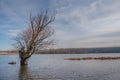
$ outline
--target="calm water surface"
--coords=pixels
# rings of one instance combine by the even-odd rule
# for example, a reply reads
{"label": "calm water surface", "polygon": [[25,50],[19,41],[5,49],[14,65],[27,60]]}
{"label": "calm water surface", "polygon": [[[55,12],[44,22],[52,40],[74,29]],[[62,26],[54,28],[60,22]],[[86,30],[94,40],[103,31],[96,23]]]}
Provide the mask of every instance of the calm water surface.
{"label": "calm water surface", "polygon": [[[47,54],[33,55],[29,60],[29,65],[26,67],[20,67],[19,62],[19,57],[16,55],[0,55],[0,80],[120,80],[120,60],[104,60],[106,61],[100,60],[96,60],[78,61],[74,61],[64,60],[64,58],[77,57],[86,57],[90,56],[94,57],[103,56],[120,56],[120,54],[112,53],[114,54]],[[10,65],[7,63],[12,61],[16,61],[18,63],[15,65]]]}

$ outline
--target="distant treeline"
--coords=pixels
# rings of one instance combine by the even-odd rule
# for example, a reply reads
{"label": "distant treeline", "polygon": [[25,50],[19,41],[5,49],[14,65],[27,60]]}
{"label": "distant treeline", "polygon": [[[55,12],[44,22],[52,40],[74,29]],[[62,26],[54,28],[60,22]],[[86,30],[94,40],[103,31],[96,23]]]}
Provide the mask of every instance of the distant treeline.
{"label": "distant treeline", "polygon": [[52,49],[42,50],[39,52],[37,53],[42,54],[76,54],[89,53],[120,53],[120,47],[107,47],[103,48],[66,48],[56,49]]}
{"label": "distant treeline", "polygon": [[[79,54],[92,53],[120,53],[120,47],[106,47],[102,48],[68,48],[54,49],[48,49],[42,50],[39,52],[37,53],[40,54]],[[17,51],[0,51],[0,54],[17,54]]]}

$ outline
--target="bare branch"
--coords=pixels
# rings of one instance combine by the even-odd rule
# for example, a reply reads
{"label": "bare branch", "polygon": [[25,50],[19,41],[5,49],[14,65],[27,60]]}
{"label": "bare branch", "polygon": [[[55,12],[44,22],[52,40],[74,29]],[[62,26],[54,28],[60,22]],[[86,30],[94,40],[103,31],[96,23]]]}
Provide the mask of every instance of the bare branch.
{"label": "bare branch", "polygon": [[53,41],[50,37],[54,34],[54,30],[50,27],[50,25],[53,21],[54,23],[55,17],[56,16],[52,15],[50,16],[48,13],[48,11],[44,12],[44,13],[42,12],[36,16],[34,16],[30,15],[30,24],[27,29],[20,33],[15,39],[17,48],[19,51],[19,55],[21,59],[29,59],[27,58],[31,57],[31,55],[45,47],[46,47],[52,44],[53,42]]}

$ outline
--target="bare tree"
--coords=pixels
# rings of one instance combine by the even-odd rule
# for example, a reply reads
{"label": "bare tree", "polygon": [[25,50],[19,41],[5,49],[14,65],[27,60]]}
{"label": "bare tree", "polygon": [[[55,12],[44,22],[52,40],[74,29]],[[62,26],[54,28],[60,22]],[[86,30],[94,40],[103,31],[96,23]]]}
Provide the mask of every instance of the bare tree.
{"label": "bare tree", "polygon": [[50,25],[55,19],[55,15],[52,15],[48,14],[47,10],[46,12],[42,12],[36,16],[31,16],[30,14],[30,23],[29,23],[30,25],[22,32],[15,38],[16,43],[15,44],[16,47],[19,52],[20,62],[21,65],[26,65],[28,64],[28,60],[31,56],[32,55],[40,50],[45,47],[47,47],[47,46],[52,44],[53,42],[53,41],[50,37],[53,35],[54,31],[50,26]]}

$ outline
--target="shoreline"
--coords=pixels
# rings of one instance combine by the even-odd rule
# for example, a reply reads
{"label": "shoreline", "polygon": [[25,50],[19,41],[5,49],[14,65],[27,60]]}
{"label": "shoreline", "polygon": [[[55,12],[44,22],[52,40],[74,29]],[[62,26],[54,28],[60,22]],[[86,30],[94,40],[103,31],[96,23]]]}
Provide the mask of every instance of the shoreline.
{"label": "shoreline", "polygon": [[17,55],[17,53],[12,53],[4,52],[0,52],[0,55]]}

